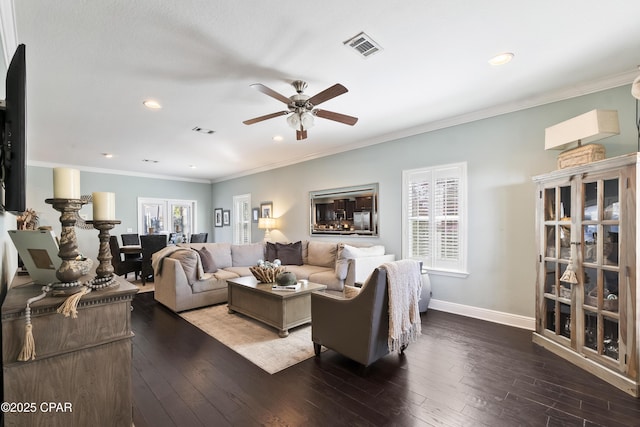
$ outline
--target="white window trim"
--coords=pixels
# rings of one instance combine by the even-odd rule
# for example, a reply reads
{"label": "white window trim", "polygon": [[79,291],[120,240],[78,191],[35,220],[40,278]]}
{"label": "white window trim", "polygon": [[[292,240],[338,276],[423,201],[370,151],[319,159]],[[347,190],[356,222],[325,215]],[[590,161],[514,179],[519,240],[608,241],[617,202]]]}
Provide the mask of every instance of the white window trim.
{"label": "white window trim", "polygon": [[[232,227],[234,244],[238,244],[251,243],[251,231],[252,227],[251,218],[252,214],[251,209],[251,194],[245,194],[233,196]],[[243,230],[246,230],[246,239],[242,239],[241,233],[243,229],[242,224],[243,222],[247,223]],[[242,205],[246,206],[246,217],[243,221],[242,214]]]}
{"label": "white window trim", "polygon": [[[426,270],[432,274],[464,278],[468,277],[469,273],[467,269],[468,251],[468,240],[467,189],[468,185],[467,176],[467,162],[456,163],[408,170],[402,172],[402,258],[407,259],[415,259],[423,261]],[[409,221],[409,184],[417,174],[428,174],[432,189],[436,177],[450,176],[460,179],[458,216],[460,221],[458,234],[460,255],[455,265],[443,261],[440,266],[435,260],[435,249],[436,241],[432,240],[429,242],[431,255],[430,259],[412,256],[410,245],[411,241],[409,234],[410,230]],[[434,212],[435,201],[432,197],[429,212]],[[433,236],[436,223],[432,222],[429,227]]]}

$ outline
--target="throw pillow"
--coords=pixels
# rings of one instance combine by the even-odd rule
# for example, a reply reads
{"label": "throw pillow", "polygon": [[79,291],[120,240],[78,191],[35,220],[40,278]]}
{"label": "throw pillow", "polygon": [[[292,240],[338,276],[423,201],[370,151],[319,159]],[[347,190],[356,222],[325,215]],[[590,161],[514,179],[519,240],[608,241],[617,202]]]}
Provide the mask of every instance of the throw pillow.
{"label": "throw pillow", "polygon": [[265,258],[265,248],[263,243],[252,243],[248,244],[232,245],[231,246],[232,267],[245,266],[252,266],[256,265],[257,261]]}
{"label": "throw pillow", "polygon": [[337,250],[337,245],[336,243],[309,241],[308,246],[308,264],[316,266],[326,267],[330,268],[335,266]]}
{"label": "throw pillow", "polygon": [[216,265],[212,255],[206,247],[202,247],[198,252],[199,253],[204,272],[207,273],[215,273],[218,269]]}
{"label": "throw pillow", "polygon": [[356,247],[345,244],[340,244],[338,248],[338,255],[335,268],[336,277],[342,280],[346,278],[348,267],[348,260],[358,258],[372,256],[378,256],[385,255],[385,247],[382,245],[376,245],[368,247]]}
{"label": "throw pillow", "polygon": [[277,253],[277,258],[281,260],[282,265],[303,265],[302,254],[302,242],[298,240],[298,242],[286,244],[280,243],[276,243],[275,245]]}
{"label": "throw pillow", "polygon": [[266,261],[273,262],[277,257],[278,259],[276,244],[269,242],[266,243],[265,254],[265,259]]}

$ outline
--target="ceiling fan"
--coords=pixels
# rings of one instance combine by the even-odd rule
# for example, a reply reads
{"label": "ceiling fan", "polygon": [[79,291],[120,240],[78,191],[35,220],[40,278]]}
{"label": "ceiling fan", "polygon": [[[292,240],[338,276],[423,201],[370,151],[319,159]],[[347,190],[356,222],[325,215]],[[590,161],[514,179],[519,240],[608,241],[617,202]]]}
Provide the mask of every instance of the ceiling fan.
{"label": "ceiling fan", "polygon": [[314,116],[331,120],[353,126],[358,120],[358,118],[330,111],[315,108],[317,105],[343,94],[348,91],[345,87],[340,84],[336,84],[311,97],[303,93],[307,86],[306,82],[300,80],[292,81],[292,84],[297,93],[288,98],[273,90],[259,83],[250,86],[269,96],[286,104],[289,110],[273,113],[243,121],[244,124],[249,125],[284,115],[290,115],[287,119],[288,124],[296,130],[296,140],[302,140],[307,138],[307,130],[314,125]]}

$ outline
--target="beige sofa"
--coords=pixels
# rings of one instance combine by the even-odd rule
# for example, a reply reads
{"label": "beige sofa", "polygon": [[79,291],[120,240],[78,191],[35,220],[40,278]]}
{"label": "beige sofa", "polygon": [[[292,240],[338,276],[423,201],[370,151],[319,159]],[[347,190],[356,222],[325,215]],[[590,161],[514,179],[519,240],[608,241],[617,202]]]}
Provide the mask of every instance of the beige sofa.
{"label": "beige sofa", "polygon": [[[250,267],[255,266],[260,259],[268,259],[266,245],[262,243],[235,245],[228,243],[194,243],[177,245],[186,250],[177,250],[164,256],[159,253],[154,254],[155,274],[155,300],[176,312],[202,307],[227,301],[227,284],[225,280],[243,276],[251,276]],[[349,244],[314,241],[303,241],[299,243],[302,265],[283,264],[286,270],[294,273],[298,279],[303,279],[326,285],[328,290],[341,292],[346,284],[361,283],[378,265],[395,260],[395,255],[385,254],[383,246],[356,247]],[[198,251],[204,247],[210,252],[217,268],[214,273],[203,272]]]}

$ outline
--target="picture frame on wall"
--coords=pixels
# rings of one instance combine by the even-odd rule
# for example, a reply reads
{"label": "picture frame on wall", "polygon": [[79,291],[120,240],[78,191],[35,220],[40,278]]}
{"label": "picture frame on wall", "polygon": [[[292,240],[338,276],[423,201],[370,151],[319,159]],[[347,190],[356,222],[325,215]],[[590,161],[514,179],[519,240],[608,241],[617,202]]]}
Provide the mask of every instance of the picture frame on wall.
{"label": "picture frame on wall", "polygon": [[260,215],[260,209],[258,208],[253,208],[252,211],[252,223],[258,223],[258,222]]}
{"label": "picture frame on wall", "polygon": [[223,209],[221,208],[218,208],[214,209],[214,223],[215,227],[222,227],[223,225]]}
{"label": "picture frame on wall", "polygon": [[260,208],[260,217],[265,218],[269,218],[273,216],[273,203],[271,202],[262,202]]}
{"label": "picture frame on wall", "polygon": [[229,226],[230,224],[230,210],[223,210],[222,216],[223,220],[222,219],[223,225],[224,226]]}

